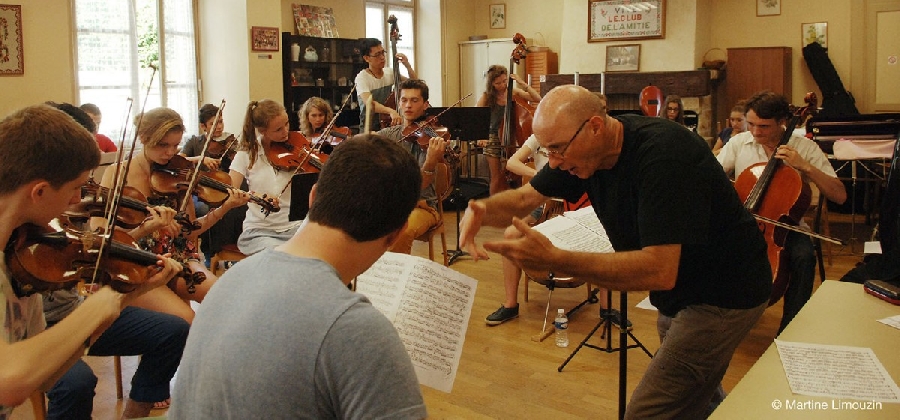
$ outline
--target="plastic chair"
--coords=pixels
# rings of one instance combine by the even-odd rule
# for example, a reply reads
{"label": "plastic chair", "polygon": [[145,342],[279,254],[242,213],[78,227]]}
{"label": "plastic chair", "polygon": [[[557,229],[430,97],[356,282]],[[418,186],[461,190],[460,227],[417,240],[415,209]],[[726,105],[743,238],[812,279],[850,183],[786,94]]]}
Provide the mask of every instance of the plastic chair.
{"label": "plastic chair", "polygon": [[435,169],[435,173],[434,186],[437,197],[437,209],[439,217],[439,222],[427,231],[415,238],[415,240],[428,242],[429,252],[429,258],[434,262],[434,248],[433,241],[435,235],[440,235],[443,254],[443,264],[449,267],[446,240],[445,236],[443,201],[448,198],[452,189],[452,175],[448,164],[444,163],[438,163]]}

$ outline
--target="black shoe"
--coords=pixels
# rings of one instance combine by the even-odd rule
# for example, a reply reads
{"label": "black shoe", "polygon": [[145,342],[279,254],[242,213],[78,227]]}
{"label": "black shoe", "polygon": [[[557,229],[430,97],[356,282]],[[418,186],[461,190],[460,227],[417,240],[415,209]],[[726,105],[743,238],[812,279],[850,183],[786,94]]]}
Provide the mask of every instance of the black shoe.
{"label": "black shoe", "polygon": [[502,323],[518,317],[519,306],[518,303],[515,307],[511,308],[507,308],[502,305],[498,310],[486,317],[486,324],[492,326],[498,325]]}

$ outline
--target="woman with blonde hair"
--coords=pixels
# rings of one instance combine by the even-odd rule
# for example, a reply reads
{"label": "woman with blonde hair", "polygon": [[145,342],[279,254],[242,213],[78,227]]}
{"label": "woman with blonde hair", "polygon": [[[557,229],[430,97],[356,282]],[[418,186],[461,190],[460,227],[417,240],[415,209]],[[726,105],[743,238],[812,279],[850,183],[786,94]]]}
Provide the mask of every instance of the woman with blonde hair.
{"label": "woman with blonde hair", "polygon": [[285,189],[294,174],[293,171],[281,170],[271,163],[266,156],[266,151],[275,143],[283,143],[287,141],[289,132],[287,112],[281,104],[269,99],[258,101],[250,101],[245,116],[241,140],[241,150],[237,152],[231,165],[229,174],[232,180],[232,185],[239,186],[246,180],[250,190],[258,195],[276,199],[280,207],[280,211],[268,214],[263,213],[261,208],[257,203],[250,202],[243,225],[243,230],[237,242],[238,250],[247,255],[252,255],[264,249],[278,245],[288,240],[300,226],[301,221],[290,221],[291,187]]}
{"label": "woman with blonde hair", "polygon": [[[194,312],[186,302],[191,299],[200,303],[218,278],[204,266],[196,244],[197,237],[219,221],[229,209],[246,204],[249,198],[246,193],[233,190],[226,201],[219,207],[210,210],[205,216],[195,219],[194,205],[184,206],[187,219],[200,224],[198,229],[185,233],[176,218],[177,208],[181,208],[183,197],[156,195],[151,185],[151,177],[156,167],[166,165],[178,154],[180,142],[185,129],[181,116],[172,109],[162,107],[150,110],[135,119],[138,137],[143,147],[135,151],[124,184],[135,188],[147,197],[150,204],[148,218],[138,227],[128,232],[137,242],[141,248],[161,255],[168,254],[195,273],[203,273],[207,278],[199,284],[189,284],[183,277],[169,283],[169,288],[157,288],[136,299],[135,306],[179,316],[189,322],[193,320]],[[106,170],[100,184],[107,187],[113,186],[116,170]],[[104,220],[95,217],[94,226],[100,225]]]}

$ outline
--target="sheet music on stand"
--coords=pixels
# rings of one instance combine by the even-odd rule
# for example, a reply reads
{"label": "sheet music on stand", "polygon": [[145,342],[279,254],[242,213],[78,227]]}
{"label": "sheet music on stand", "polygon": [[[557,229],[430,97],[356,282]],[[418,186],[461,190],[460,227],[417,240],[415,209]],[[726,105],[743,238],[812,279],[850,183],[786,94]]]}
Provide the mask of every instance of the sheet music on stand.
{"label": "sheet music on stand", "polygon": [[426,259],[409,255],[387,252],[371,267],[358,277],[356,291],[362,294],[393,323],[411,358],[420,384],[445,392],[451,392],[457,371],[477,287],[477,280]]}

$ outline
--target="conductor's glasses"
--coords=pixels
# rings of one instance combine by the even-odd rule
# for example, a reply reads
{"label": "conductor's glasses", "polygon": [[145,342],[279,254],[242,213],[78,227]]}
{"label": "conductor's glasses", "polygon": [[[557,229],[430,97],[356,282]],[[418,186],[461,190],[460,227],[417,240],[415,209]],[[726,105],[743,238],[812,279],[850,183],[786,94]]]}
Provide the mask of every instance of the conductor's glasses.
{"label": "conductor's glasses", "polygon": [[539,149],[539,153],[546,157],[556,157],[561,159],[565,157],[565,153],[574,140],[575,140],[586,124],[592,117],[587,119],[580,125],[578,129],[568,142],[561,149],[557,150],[546,148]]}

